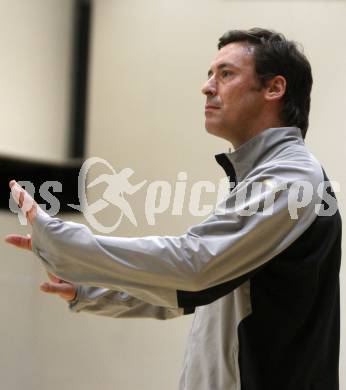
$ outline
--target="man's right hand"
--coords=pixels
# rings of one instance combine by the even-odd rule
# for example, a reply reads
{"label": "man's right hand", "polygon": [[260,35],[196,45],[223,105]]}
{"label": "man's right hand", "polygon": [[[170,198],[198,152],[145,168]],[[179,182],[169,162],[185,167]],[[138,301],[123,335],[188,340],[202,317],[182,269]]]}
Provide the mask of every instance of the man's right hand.
{"label": "man's right hand", "polygon": [[47,272],[50,282],[46,282],[41,285],[40,287],[41,291],[52,294],[54,294],[58,295],[63,299],[67,301],[71,301],[75,298],[77,291],[77,286],[69,282],[63,280],[48,272]]}

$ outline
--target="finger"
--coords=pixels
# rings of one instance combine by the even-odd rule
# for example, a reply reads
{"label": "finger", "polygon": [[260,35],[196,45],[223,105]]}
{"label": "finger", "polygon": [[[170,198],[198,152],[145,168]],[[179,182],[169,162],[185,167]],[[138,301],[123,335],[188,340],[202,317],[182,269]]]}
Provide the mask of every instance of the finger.
{"label": "finger", "polygon": [[66,286],[61,286],[63,285],[59,284],[44,282],[40,287],[42,291],[49,293],[55,294],[59,294],[66,291]]}
{"label": "finger", "polygon": [[22,249],[31,250],[32,250],[32,241],[30,236],[23,236],[12,234],[5,236],[5,241],[10,244]]}
{"label": "finger", "polygon": [[11,191],[12,196],[15,201],[19,206],[20,203],[20,198],[22,190],[21,186],[19,185],[18,184],[16,181],[12,180],[9,184]]}
{"label": "finger", "polygon": [[12,196],[15,201],[22,210],[24,213],[28,213],[34,206],[35,202],[31,195],[16,182],[12,180],[9,185],[10,187]]}
{"label": "finger", "polygon": [[58,295],[62,297],[62,298],[66,300],[73,300],[76,294],[76,288],[75,286],[71,284],[65,283],[58,284],[45,282],[40,287],[41,291],[52,294]]}

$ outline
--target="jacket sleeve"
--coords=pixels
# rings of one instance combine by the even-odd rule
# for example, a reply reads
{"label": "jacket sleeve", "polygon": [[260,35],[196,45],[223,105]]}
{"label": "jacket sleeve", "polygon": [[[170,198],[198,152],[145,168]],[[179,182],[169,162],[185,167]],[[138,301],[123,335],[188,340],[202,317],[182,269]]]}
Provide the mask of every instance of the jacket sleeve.
{"label": "jacket sleeve", "polygon": [[[228,293],[248,279],[267,262],[290,245],[309,227],[316,217],[315,206],[320,200],[317,195],[317,186],[323,178],[321,168],[315,164],[304,164],[304,170],[299,161],[294,167],[290,161],[287,166],[272,165],[259,167],[233,190],[228,197],[217,206],[212,215],[180,236],[153,236],[132,238],[114,237],[95,235],[84,225],[68,222],[42,214],[35,219],[33,226],[33,250],[42,260],[48,271],[66,280],[76,283],[122,291],[139,300],[158,306],[177,308],[181,307],[188,312],[193,307],[206,304]],[[297,207],[298,192],[294,188],[300,182],[309,184],[311,195],[310,201]],[[262,183],[261,192],[253,183]],[[252,196],[246,197],[251,188]]]}
{"label": "jacket sleeve", "polygon": [[105,288],[78,285],[75,299],[69,302],[69,308],[74,312],[84,312],[115,318],[149,318],[163,320],[175,318],[184,314],[184,310],[179,308],[172,308],[159,306],[155,306],[130,296],[126,293],[112,290]]}

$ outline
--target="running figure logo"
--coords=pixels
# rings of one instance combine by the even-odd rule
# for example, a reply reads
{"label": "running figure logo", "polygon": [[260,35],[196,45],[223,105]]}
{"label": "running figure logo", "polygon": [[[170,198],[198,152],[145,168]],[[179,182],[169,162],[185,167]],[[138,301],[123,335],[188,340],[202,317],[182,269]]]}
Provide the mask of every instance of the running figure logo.
{"label": "running figure logo", "polygon": [[[78,193],[80,205],[68,205],[71,207],[82,211],[85,217],[93,228],[102,233],[112,233],[120,224],[124,214],[134,226],[138,226],[137,221],[129,203],[125,198],[123,194],[132,195],[140,189],[148,180],[144,180],[136,185],[130,183],[129,178],[133,175],[134,171],[130,168],[124,168],[118,174],[114,169],[106,160],[97,157],[93,157],[86,160],[83,164],[80,171],[78,179]],[[89,171],[94,165],[99,163],[105,165],[111,170],[112,174],[102,174],[88,184],[87,189],[91,188],[101,183],[107,183],[107,187],[104,192],[102,198],[89,205],[86,194],[86,178]],[[106,208],[110,204],[115,205],[120,209],[121,213],[117,221],[114,225],[107,227],[99,223],[94,215],[98,212]]]}

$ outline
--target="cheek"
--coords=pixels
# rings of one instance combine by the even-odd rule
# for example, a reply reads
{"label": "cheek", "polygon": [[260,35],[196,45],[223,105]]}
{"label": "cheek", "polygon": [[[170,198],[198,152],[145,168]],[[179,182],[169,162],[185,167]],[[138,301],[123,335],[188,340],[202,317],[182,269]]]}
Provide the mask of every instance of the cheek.
{"label": "cheek", "polygon": [[236,94],[232,96],[233,100],[234,106],[239,108],[239,109],[252,111],[251,110],[253,109],[258,105],[259,101],[259,97],[258,92],[255,91],[249,87],[244,87],[238,89]]}
{"label": "cheek", "polygon": [[220,91],[219,95],[222,102],[225,106],[232,106],[234,107],[240,105],[243,100],[245,100],[247,94],[247,90],[248,88],[240,83],[233,83],[232,86],[226,86],[228,87],[223,89],[225,90]]}
{"label": "cheek", "polygon": [[237,114],[244,104],[243,102],[244,100],[244,96],[240,93],[233,93],[225,96],[222,102],[224,110],[227,116],[228,115],[233,115],[231,116],[237,115]]}

